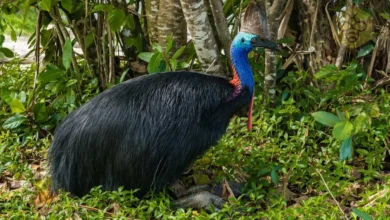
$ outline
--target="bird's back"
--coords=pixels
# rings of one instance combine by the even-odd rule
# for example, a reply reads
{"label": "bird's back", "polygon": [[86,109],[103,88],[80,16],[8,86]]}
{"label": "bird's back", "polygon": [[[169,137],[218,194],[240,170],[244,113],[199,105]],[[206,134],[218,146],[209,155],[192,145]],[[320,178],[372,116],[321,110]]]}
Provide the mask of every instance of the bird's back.
{"label": "bird's back", "polygon": [[177,179],[187,166],[207,149],[216,143],[224,133],[233,114],[250,101],[250,94],[246,89],[237,97],[231,100],[234,88],[226,79],[193,72],[170,72],[149,75],[130,80],[116,86],[102,93],[69,115],[56,130],[54,141],[49,152],[49,158],[54,190],[61,188],[78,195],[85,195],[93,186],[102,185],[105,190],[113,190],[120,186],[130,189],[141,188],[139,196],[151,189],[159,190],[163,186]]}

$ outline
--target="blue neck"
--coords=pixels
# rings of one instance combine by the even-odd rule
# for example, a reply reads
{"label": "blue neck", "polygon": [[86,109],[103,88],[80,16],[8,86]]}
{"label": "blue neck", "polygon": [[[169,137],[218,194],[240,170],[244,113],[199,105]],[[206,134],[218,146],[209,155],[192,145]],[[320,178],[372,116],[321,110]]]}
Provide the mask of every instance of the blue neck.
{"label": "blue neck", "polygon": [[243,47],[239,45],[241,38],[240,34],[238,34],[234,40],[233,39],[231,50],[231,54],[233,66],[236,72],[240,85],[236,85],[240,91],[243,87],[247,86],[251,94],[253,94],[254,88],[254,80],[252,71],[251,67],[249,63],[248,55],[252,48]]}

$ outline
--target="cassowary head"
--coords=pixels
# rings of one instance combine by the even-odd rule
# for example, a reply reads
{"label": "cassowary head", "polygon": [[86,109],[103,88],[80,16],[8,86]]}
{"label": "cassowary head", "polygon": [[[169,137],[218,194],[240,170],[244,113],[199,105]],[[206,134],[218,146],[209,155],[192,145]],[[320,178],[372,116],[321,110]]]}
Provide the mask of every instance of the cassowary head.
{"label": "cassowary head", "polygon": [[235,48],[243,50],[249,53],[253,48],[257,47],[261,47],[275,50],[279,50],[279,46],[275,43],[270,41],[267,39],[251,33],[241,32],[239,32],[234,39],[232,43],[232,48],[234,49]]}

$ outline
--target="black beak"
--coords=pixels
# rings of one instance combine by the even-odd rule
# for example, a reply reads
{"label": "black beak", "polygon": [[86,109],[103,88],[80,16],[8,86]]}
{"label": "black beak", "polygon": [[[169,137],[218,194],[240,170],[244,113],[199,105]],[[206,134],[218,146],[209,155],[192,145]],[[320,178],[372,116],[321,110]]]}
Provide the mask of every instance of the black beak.
{"label": "black beak", "polygon": [[277,51],[281,51],[281,47],[277,44],[273,42],[268,40],[269,39],[262,39],[259,37],[252,39],[252,43],[251,41],[253,47],[261,47]]}

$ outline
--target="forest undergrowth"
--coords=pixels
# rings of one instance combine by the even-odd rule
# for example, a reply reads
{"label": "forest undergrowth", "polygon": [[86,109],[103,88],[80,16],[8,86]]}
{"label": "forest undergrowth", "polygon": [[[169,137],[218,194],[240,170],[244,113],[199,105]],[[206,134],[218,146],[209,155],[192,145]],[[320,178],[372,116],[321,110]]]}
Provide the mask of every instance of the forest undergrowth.
{"label": "forest undergrowth", "polygon": [[[183,219],[193,218],[206,219],[317,219],[360,218],[367,219],[387,219],[390,214],[390,162],[389,151],[390,94],[383,89],[370,90],[364,88],[365,75],[357,63],[352,63],[342,71],[335,70],[333,66],[325,66],[316,75],[317,82],[332,89],[325,92],[308,83],[308,72],[286,72],[279,79],[280,88],[274,105],[264,104],[262,94],[257,93],[255,98],[253,132],[246,129],[246,117],[236,117],[232,120],[227,133],[219,143],[194,163],[189,172],[181,180],[188,186],[211,183],[229,187],[225,180],[237,182],[245,185],[242,195],[236,196],[228,192],[223,193],[228,202],[217,212],[187,209],[173,209],[172,199],[167,190],[158,194],[151,194],[141,200],[133,196],[133,192],[120,189],[114,192],[104,192],[98,187],[93,189],[90,194],[82,198],[74,197],[64,192],[54,197],[49,194],[50,179],[47,173],[47,150],[53,138],[53,130],[68,113],[98,94],[99,89],[95,78],[87,74],[76,84],[75,80],[64,77],[55,66],[50,66],[38,77],[38,84],[34,87],[34,67],[21,67],[16,58],[13,63],[0,65],[0,124],[0,219],[97,219],[107,218],[124,219],[170,219],[174,218]],[[261,91],[261,76],[256,74],[257,91]],[[33,97],[36,103],[30,108]]]}

